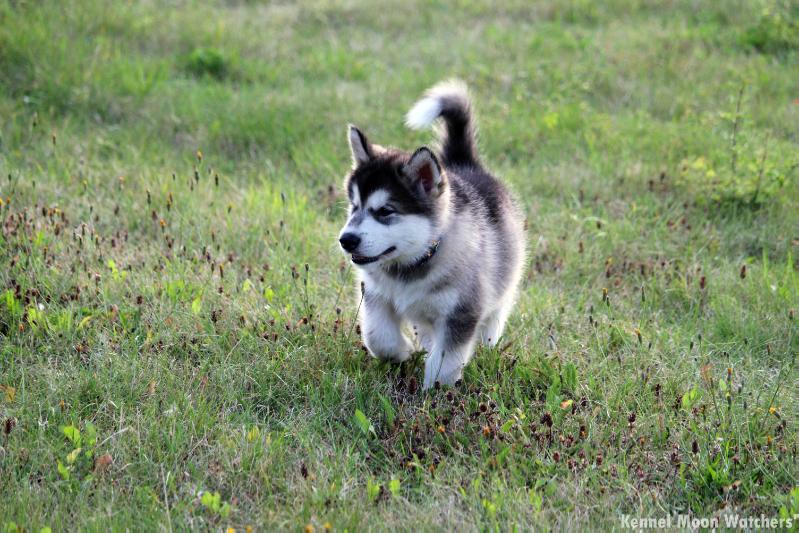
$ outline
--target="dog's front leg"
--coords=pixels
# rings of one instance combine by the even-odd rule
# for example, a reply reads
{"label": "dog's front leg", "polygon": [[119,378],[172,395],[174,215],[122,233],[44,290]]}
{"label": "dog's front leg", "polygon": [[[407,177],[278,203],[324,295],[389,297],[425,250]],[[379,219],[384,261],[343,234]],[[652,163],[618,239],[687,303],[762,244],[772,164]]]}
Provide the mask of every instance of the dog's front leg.
{"label": "dog's front leg", "polygon": [[437,382],[448,385],[454,385],[462,376],[463,370],[470,360],[472,356],[475,344],[478,318],[476,313],[469,307],[459,306],[447,318],[439,321],[435,325],[435,337],[433,347],[425,363],[425,377],[423,387],[428,390]]}
{"label": "dog's front leg", "polygon": [[413,351],[413,345],[405,336],[401,330],[402,321],[390,303],[377,294],[371,293],[367,290],[364,295],[364,301],[361,316],[361,325],[364,343],[369,351],[374,357],[399,363],[408,359]]}
{"label": "dog's front leg", "polygon": [[428,353],[431,353],[433,349],[435,337],[435,333],[431,325],[424,323],[418,323],[414,325],[414,329],[418,343],[422,349]]}

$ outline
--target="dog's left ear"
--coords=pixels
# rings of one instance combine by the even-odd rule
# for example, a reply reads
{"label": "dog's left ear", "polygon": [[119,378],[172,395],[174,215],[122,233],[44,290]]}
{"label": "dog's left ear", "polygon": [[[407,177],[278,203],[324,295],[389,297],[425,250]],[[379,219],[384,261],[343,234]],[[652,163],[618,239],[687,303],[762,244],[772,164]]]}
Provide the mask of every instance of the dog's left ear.
{"label": "dog's left ear", "polygon": [[368,162],[374,157],[375,153],[372,145],[360,129],[350,124],[348,127],[348,138],[350,146],[354,168],[356,168],[360,165]]}
{"label": "dog's left ear", "polygon": [[407,163],[403,166],[402,171],[412,188],[416,189],[428,196],[437,196],[443,191],[444,179],[441,168],[437,159],[433,152],[428,147],[421,147],[415,151]]}

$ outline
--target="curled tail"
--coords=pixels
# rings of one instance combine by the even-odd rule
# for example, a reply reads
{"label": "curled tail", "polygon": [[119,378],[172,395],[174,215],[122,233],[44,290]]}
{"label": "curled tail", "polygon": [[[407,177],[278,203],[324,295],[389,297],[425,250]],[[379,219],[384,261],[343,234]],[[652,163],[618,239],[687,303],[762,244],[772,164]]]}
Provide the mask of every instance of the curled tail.
{"label": "curled tail", "polygon": [[406,125],[413,129],[421,129],[428,126],[440,117],[444,119],[444,128],[438,131],[441,145],[441,155],[445,166],[456,165],[464,165],[479,166],[476,149],[474,121],[472,114],[470,100],[466,86],[461,80],[450,80],[438,84],[428,90],[424,97],[416,103],[406,115]]}

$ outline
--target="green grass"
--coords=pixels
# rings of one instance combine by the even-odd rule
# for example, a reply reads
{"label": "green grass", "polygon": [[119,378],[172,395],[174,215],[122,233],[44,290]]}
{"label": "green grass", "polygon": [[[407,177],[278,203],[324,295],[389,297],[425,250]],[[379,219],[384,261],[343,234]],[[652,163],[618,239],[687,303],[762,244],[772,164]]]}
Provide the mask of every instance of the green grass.
{"label": "green grass", "polygon": [[[799,513],[797,446],[799,314],[799,41],[795,3],[615,0],[548,2],[313,2],[278,4],[250,2],[37,2],[4,0],[0,13],[0,527],[55,530],[260,529],[475,529],[620,527],[622,514],[640,516]],[[452,75],[469,82],[479,115],[481,152],[491,168],[513,186],[528,212],[530,266],[501,350],[479,349],[459,388],[420,392],[422,357],[399,368],[372,361],[359,344],[354,274],[334,240],[345,214],[340,184],[349,164],[344,125],[353,121],[377,142],[412,149],[432,138],[403,128],[403,114],[425,88]]]}

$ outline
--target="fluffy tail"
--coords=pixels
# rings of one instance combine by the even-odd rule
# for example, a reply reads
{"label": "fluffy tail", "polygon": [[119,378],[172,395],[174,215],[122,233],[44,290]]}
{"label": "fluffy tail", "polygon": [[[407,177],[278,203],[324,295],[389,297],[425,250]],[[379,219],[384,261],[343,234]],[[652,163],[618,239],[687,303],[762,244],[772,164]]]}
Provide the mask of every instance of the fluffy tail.
{"label": "fluffy tail", "polygon": [[466,85],[461,80],[450,80],[438,84],[427,91],[424,98],[418,101],[406,115],[406,125],[413,129],[421,129],[427,127],[440,117],[444,119],[444,128],[439,130],[442,160],[445,166],[456,165],[464,165],[479,166],[476,150],[474,121],[472,116],[471,105]]}

